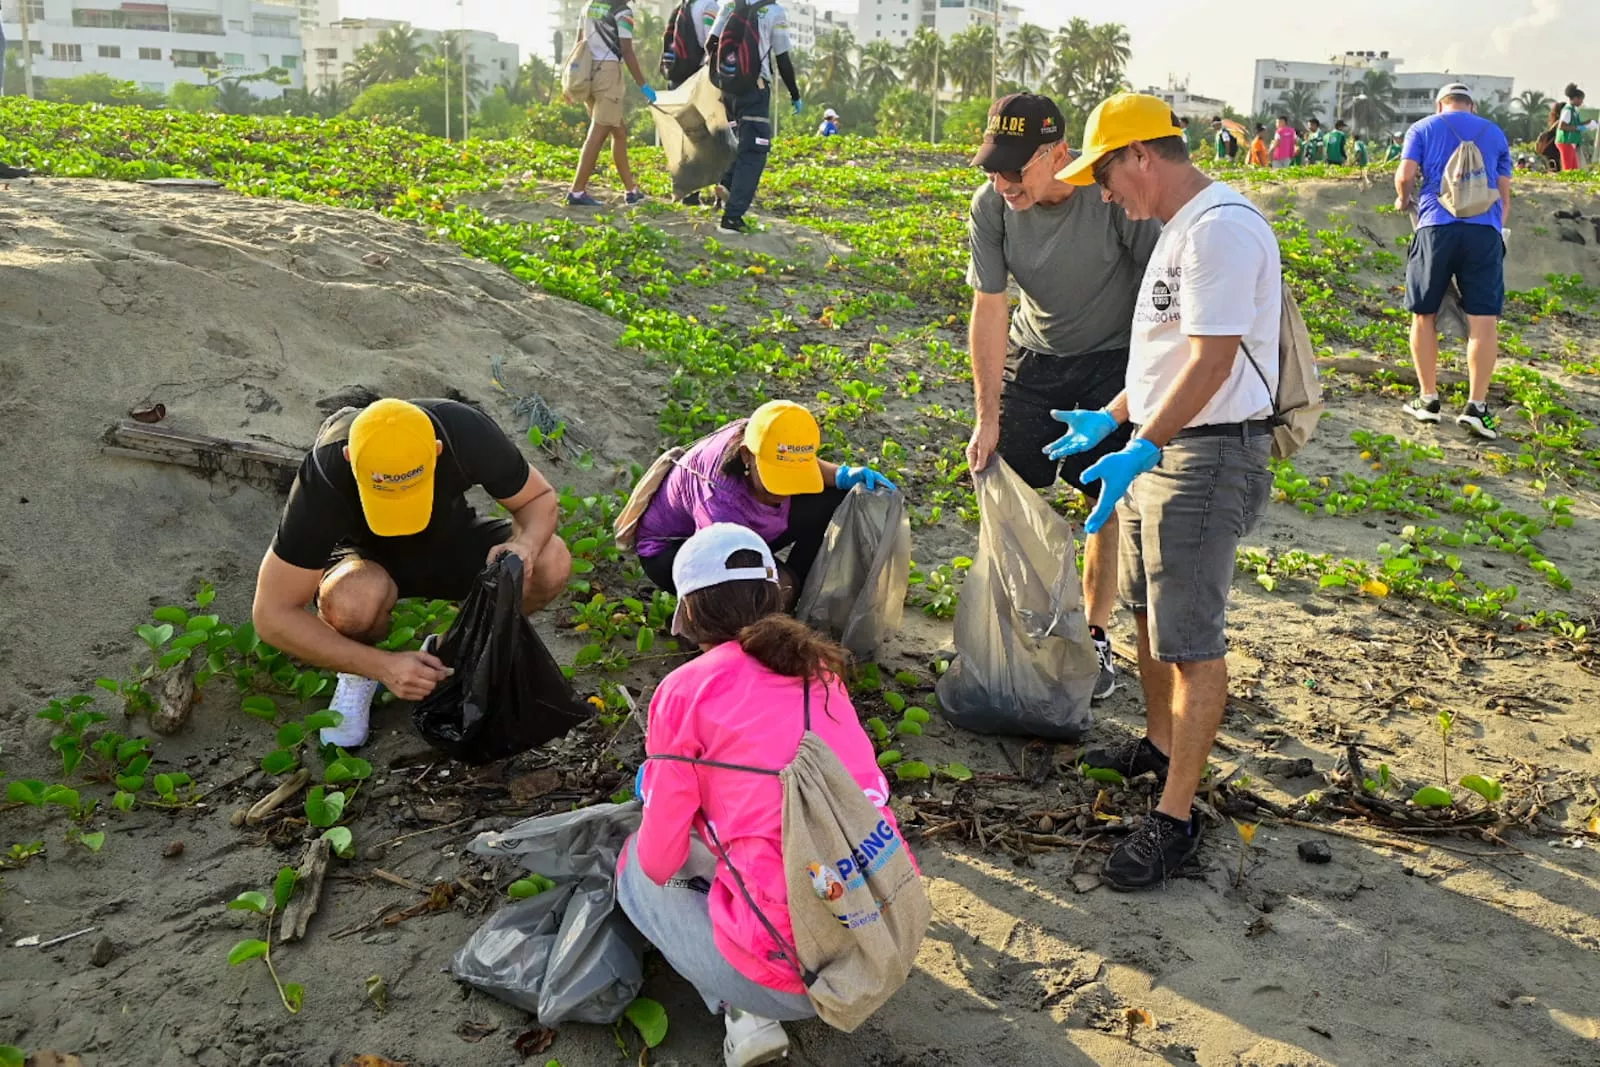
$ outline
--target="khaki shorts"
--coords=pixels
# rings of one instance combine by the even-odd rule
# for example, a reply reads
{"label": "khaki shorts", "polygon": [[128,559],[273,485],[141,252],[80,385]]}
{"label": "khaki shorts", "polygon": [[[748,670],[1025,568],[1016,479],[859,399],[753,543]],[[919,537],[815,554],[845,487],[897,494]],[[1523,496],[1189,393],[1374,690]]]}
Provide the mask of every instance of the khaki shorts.
{"label": "khaki shorts", "polygon": [[1226,610],[1236,565],[1235,554],[1241,539],[1257,524],[1270,497],[1273,477],[1268,465],[1272,439],[1269,431],[1249,436],[1237,429],[1225,436],[1181,436],[1168,443],[1157,466],[1136,479],[1118,507],[1120,525],[1118,583],[1122,603],[1135,613],[1148,615],[1149,640],[1154,657],[1160,662],[1181,663],[1220,659],[1226,654]]}
{"label": "khaki shorts", "polygon": [[592,82],[593,99],[589,106],[593,127],[624,127],[626,94],[622,63],[618,61],[595,62]]}

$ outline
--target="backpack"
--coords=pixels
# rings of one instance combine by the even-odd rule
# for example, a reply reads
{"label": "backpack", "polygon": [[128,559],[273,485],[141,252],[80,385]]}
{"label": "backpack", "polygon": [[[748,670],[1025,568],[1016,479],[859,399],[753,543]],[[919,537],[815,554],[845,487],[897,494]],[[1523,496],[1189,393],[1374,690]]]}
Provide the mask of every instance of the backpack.
{"label": "backpack", "polygon": [[778,777],[783,786],[782,847],[793,941],[784,938],[756,902],[708,819],[700,818],[698,827],[728,868],[742,896],[803,983],[820,1019],[845,1032],[853,1032],[904,984],[913,966],[931,915],[930,903],[903,838],[868,798],[825,741],[811,731],[810,678],[804,680],[804,734],[793,758],[781,771],[668,755],[646,757]]}
{"label": "backpack", "polygon": [[[1271,399],[1273,436],[1272,457],[1286,460],[1300,450],[1313,436],[1325,406],[1316,369],[1315,352],[1301,312],[1288,284],[1280,279],[1281,304],[1279,330],[1279,379],[1275,396]],[[1268,380],[1261,365],[1241,338],[1241,350],[1265,386]],[[1218,204],[1201,213],[1195,221],[1214,211],[1231,206],[1247,208],[1266,222],[1265,216],[1253,207],[1242,204]]]}
{"label": "backpack", "polygon": [[618,548],[624,551],[633,551],[637,542],[637,527],[662,485],[677,463],[687,453],[684,447],[674,447],[657,458],[645,472],[633,489],[626,503],[614,521],[613,530]]}
{"label": "backpack", "polygon": [[[594,79],[597,63],[589,46],[587,32],[580,32],[568,55],[563,69],[561,85],[563,96],[577,104],[584,105],[594,101]],[[607,6],[606,14],[595,21],[596,32],[611,52],[619,57],[621,52],[620,37],[615,20],[618,9],[625,6],[628,0],[602,0]]]}
{"label": "backpack", "polygon": [[1455,130],[1445,123],[1459,143],[1449,158],[1440,179],[1438,198],[1440,205],[1453,216],[1465,219],[1483,215],[1499,200],[1499,191],[1492,185],[1483,155],[1475,141],[1462,138]]}
{"label": "backpack", "polygon": [[1559,126],[1559,122],[1551,125],[1540,133],[1534,143],[1537,154],[1547,154],[1555,142],[1554,138]]}
{"label": "backpack", "polygon": [[759,17],[761,11],[772,4],[775,0],[736,0],[735,8],[729,16],[718,37],[717,52],[711,71],[712,82],[726,94],[736,96],[744,95],[757,88],[763,73]]}
{"label": "backpack", "polygon": [[686,81],[704,64],[705,52],[699,38],[693,12],[695,0],[682,0],[668,20],[664,35],[660,70],[670,86],[676,87]]}

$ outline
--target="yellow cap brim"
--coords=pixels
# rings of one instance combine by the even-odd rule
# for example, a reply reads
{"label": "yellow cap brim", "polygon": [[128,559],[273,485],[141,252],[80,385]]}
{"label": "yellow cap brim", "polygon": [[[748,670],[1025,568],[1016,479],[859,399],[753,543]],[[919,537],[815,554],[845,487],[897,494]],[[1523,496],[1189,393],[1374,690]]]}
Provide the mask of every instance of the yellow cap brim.
{"label": "yellow cap brim", "polygon": [[1065,168],[1055,174],[1056,179],[1076,186],[1088,186],[1094,184],[1093,167],[1103,156],[1114,149],[1110,148],[1086,149]]}
{"label": "yellow cap brim", "polygon": [[398,537],[415,535],[426,529],[431,519],[434,494],[434,479],[431,471],[401,494],[375,492],[367,489],[358,478],[358,489],[364,518],[372,533],[380,537]]}
{"label": "yellow cap brim", "polygon": [[808,464],[779,463],[761,459],[758,455],[756,465],[763,487],[769,492],[778,496],[808,495],[823,492],[824,482],[819,463],[814,459]]}

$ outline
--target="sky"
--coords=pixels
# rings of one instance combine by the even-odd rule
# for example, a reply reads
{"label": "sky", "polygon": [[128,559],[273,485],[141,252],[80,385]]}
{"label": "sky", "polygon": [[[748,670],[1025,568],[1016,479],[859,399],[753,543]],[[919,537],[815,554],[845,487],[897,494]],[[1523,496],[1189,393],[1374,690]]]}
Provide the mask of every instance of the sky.
{"label": "sky", "polygon": [[[1133,49],[1128,75],[1136,87],[1166,86],[1169,76],[1186,82],[1193,93],[1225,99],[1241,111],[1249,111],[1256,58],[1319,62],[1347,50],[1386,50],[1405,61],[1401,69],[1513,76],[1518,92],[1533,87],[1555,96],[1568,80],[1600,83],[1600,3],[1595,0],[1455,0],[1445,5],[1395,0],[1337,0],[1333,3],[1286,5],[1280,0],[1144,0],[1139,4],[1109,6],[1101,0],[1021,0],[1026,19],[1054,29],[1076,14],[1100,22],[1111,8],[1128,29]],[[543,56],[551,53],[552,29],[547,0],[463,0],[468,27],[489,30]],[[453,0],[341,0],[343,16],[400,18],[428,28],[458,27],[463,9]],[[840,9],[853,9],[854,0],[839,0]],[[1437,15],[1447,12],[1449,25],[1441,27]]]}

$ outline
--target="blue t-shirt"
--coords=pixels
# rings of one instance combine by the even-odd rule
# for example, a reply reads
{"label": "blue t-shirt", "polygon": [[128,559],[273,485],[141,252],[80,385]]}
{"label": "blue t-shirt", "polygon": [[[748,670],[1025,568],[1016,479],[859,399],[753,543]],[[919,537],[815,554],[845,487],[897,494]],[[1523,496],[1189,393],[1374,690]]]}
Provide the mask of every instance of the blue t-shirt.
{"label": "blue t-shirt", "polygon": [[1499,126],[1470,112],[1446,112],[1427,117],[1411,126],[1405,137],[1401,158],[1419,162],[1422,178],[1418,203],[1420,227],[1435,226],[1459,222],[1503,228],[1503,208],[1498,199],[1487,213],[1468,219],[1456,218],[1438,202],[1441,179],[1450,158],[1462,141],[1470,140],[1476,143],[1484,158],[1488,171],[1497,178],[1511,178],[1513,167],[1508,141]]}

